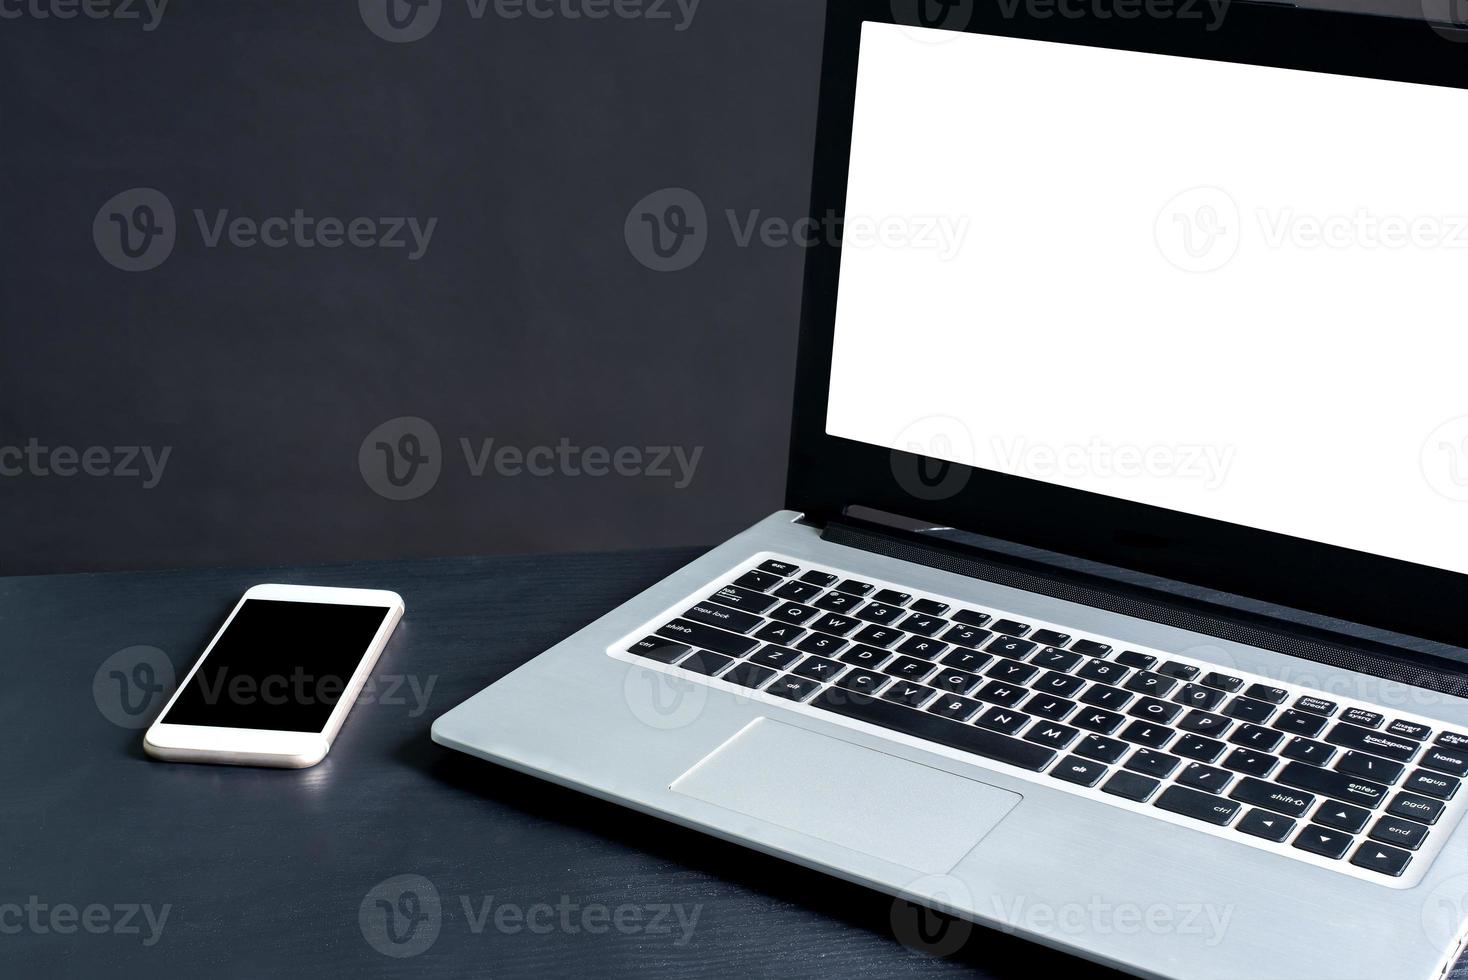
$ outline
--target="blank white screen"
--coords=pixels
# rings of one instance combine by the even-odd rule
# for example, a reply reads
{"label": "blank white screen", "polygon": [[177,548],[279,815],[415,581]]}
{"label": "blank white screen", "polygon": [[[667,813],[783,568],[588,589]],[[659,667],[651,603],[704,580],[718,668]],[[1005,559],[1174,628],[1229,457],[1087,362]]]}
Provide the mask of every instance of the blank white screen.
{"label": "blank white screen", "polygon": [[1468,131],[1468,91],[1021,40],[868,24],[863,29],[847,205],[849,233],[843,248],[827,426],[829,434],[1458,571],[1468,571]]}

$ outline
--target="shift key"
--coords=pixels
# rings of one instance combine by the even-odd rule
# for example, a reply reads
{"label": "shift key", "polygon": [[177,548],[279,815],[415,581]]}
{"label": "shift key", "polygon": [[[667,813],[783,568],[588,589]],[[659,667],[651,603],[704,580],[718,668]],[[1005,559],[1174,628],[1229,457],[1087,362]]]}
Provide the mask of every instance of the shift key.
{"label": "shift key", "polygon": [[657,630],[658,635],[669,638],[698,647],[733,656],[741,656],[759,645],[759,641],[684,619],[676,619]]}

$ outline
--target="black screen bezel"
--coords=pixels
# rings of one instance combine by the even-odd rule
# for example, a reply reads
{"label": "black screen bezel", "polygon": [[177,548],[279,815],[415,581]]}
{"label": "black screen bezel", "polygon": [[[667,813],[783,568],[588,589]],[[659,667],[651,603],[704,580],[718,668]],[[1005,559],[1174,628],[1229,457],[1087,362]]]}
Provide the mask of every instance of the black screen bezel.
{"label": "black screen bezel", "polygon": [[[902,475],[924,461],[919,456],[827,435],[826,424],[840,257],[839,242],[822,240],[807,250],[786,505],[820,524],[860,505],[1302,610],[1468,648],[1468,575],[986,470],[947,464],[962,488],[938,499],[911,493]],[[1010,15],[993,0],[973,0],[965,31],[1468,89],[1468,45],[1445,39],[1439,26],[1420,20],[1399,20],[1234,2],[1218,29],[1181,19],[1036,18],[1018,2]],[[844,214],[861,23],[906,21],[904,0],[833,0],[828,4],[810,214]],[[935,359],[935,371],[960,373],[967,368]]]}

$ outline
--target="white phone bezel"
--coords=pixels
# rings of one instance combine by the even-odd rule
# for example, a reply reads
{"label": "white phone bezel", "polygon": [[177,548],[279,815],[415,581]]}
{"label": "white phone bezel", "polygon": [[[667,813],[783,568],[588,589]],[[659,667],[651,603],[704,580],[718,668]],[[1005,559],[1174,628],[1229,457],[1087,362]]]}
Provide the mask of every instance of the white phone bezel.
{"label": "white phone bezel", "polygon": [[[404,601],[393,591],[261,583],[247,590],[187,673],[145,735],[144,748],[149,755],[163,760],[297,768],[309,767],[323,760],[403,613]],[[168,724],[161,721],[212,651],[245,602],[252,599],[383,607],[390,609],[356,667],[347,686],[321,732],[307,732]]]}

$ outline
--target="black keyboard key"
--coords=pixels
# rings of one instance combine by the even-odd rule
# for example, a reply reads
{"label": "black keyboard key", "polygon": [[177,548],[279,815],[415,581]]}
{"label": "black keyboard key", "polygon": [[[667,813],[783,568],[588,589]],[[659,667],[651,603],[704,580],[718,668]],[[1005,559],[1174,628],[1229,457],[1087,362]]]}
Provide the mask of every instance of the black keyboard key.
{"label": "black keyboard key", "polygon": [[1427,827],[1414,821],[1390,816],[1383,816],[1375,824],[1368,835],[1372,840],[1397,846],[1409,850],[1418,850],[1429,832]]}
{"label": "black keyboard key", "polygon": [[875,603],[900,606],[905,605],[913,599],[911,594],[891,589],[880,589],[872,598]]}
{"label": "black keyboard key", "polygon": [[696,650],[676,665],[681,669],[708,676],[714,676],[734,662],[734,658],[704,650]]}
{"label": "black keyboard key", "polygon": [[1157,661],[1156,657],[1135,651],[1123,651],[1116,656],[1115,661],[1131,668],[1141,670],[1151,670]]}
{"label": "black keyboard key", "polygon": [[1074,711],[1077,705],[1069,700],[1048,695],[1036,694],[1027,702],[1023,705],[1024,711],[1052,720],[1063,720]]}
{"label": "black keyboard key", "polygon": [[797,565],[774,559],[770,559],[765,561],[758,566],[759,570],[785,577],[792,575],[799,569]]}
{"label": "black keyboard key", "polygon": [[1085,681],[1080,678],[1067,674],[1051,671],[1045,674],[1032,684],[1035,690],[1039,692],[1067,698],[1074,697],[1085,685]]}
{"label": "black keyboard key", "polygon": [[1203,676],[1200,683],[1204,686],[1231,693],[1236,693],[1244,686],[1244,680],[1238,677],[1217,672],[1209,672]]}
{"label": "black keyboard key", "polygon": [[1189,712],[1177,725],[1182,729],[1188,732],[1214,737],[1220,736],[1226,733],[1234,722],[1222,716],[1199,710]]}
{"label": "black keyboard key", "polygon": [[882,674],[862,668],[855,668],[847,671],[836,680],[836,686],[849,690],[867,694],[875,694],[881,691],[892,679]]}
{"label": "black keyboard key", "polygon": [[821,681],[831,680],[836,677],[845,667],[837,661],[818,656],[810,656],[791,669],[793,674]]}
{"label": "black keyboard key", "polygon": [[1161,674],[1143,671],[1136,674],[1126,681],[1122,687],[1133,692],[1159,698],[1167,696],[1178,684],[1177,680]]}
{"label": "black keyboard key", "polygon": [[846,663],[856,666],[874,669],[891,659],[892,654],[888,651],[873,647],[862,645],[858,645],[839,654],[837,658]]}
{"label": "black keyboard key", "polygon": [[776,675],[776,671],[766,667],[746,661],[736,663],[723,674],[720,679],[747,688],[757,688]]}
{"label": "black keyboard key", "polygon": [[926,679],[935,669],[935,665],[930,662],[911,657],[899,656],[893,661],[881,668],[883,672],[892,676],[914,681]]}
{"label": "black keyboard key", "polygon": [[1193,761],[1183,768],[1176,778],[1176,782],[1189,787],[1211,793],[1221,793],[1233,779],[1233,775],[1225,770],[1212,767]]}
{"label": "black keyboard key", "polygon": [[778,678],[765,688],[765,692],[794,701],[803,701],[821,687],[819,682],[811,679],[790,674],[786,674]]}
{"label": "black keyboard key", "polygon": [[873,624],[865,627],[853,636],[856,641],[876,646],[887,647],[906,637],[905,635],[896,629]]}
{"label": "black keyboard key", "polygon": [[1288,698],[1288,692],[1284,689],[1256,683],[1251,685],[1245,692],[1247,697],[1268,702],[1277,705],[1281,704]]}
{"label": "black keyboard key", "polygon": [[1250,724],[1243,724],[1228,739],[1231,743],[1266,752],[1273,751],[1284,738],[1283,734],[1277,731]]}
{"label": "black keyboard key", "polygon": [[984,672],[985,676],[1013,684],[1024,684],[1040,672],[1038,668],[1022,662],[999,658],[994,661]]}
{"label": "black keyboard key", "polygon": [[995,632],[1018,637],[1025,636],[1031,629],[1030,625],[1010,619],[1001,619],[994,622],[989,628]]}
{"label": "black keyboard key", "polygon": [[777,645],[767,644],[758,651],[747,657],[750,662],[781,671],[803,656],[799,652]]}
{"label": "black keyboard key", "polygon": [[1324,717],[1328,717],[1334,714],[1338,707],[1337,703],[1310,696],[1301,696],[1296,702],[1294,706],[1297,710]]}
{"label": "black keyboard key", "polygon": [[966,694],[970,692],[980,684],[983,679],[978,675],[953,669],[940,669],[930,682],[941,690],[957,694]]}
{"label": "black keyboard key", "polygon": [[1399,736],[1419,741],[1425,740],[1432,730],[1427,726],[1395,719],[1386,729],[1388,734]]}
{"label": "black keyboard key", "polygon": [[1236,772],[1256,777],[1264,777],[1273,771],[1279,763],[1279,759],[1275,756],[1239,746],[1231,752],[1222,764],[1226,768]]}
{"label": "black keyboard key", "polygon": [[752,636],[765,642],[788,646],[807,632],[804,628],[790,623],[780,622],[767,622],[765,626],[754,632]]}
{"label": "black keyboard key", "polygon": [[850,617],[832,613],[828,613],[811,623],[811,629],[837,636],[845,636],[858,627],[860,622]]}
{"label": "black keyboard key", "polygon": [[692,649],[686,644],[655,636],[648,636],[634,643],[629,649],[630,653],[666,664],[672,664]]}
{"label": "black keyboard key", "polygon": [[855,615],[859,618],[868,622],[886,625],[894,624],[906,616],[906,611],[900,607],[886,604],[881,602],[873,601],[861,608]]}
{"label": "black keyboard key", "polygon": [[1433,746],[1421,759],[1419,765],[1424,768],[1458,777],[1468,776],[1468,751],[1448,748],[1441,746]]}
{"label": "black keyboard key", "polygon": [[732,609],[712,603],[698,603],[683,613],[683,618],[694,622],[717,627],[739,633],[747,633],[762,624],[763,620],[758,616]]}
{"label": "black keyboard key", "polygon": [[801,582],[791,581],[784,584],[775,589],[771,594],[779,598],[801,603],[809,603],[821,594],[823,590],[816,586]]}
{"label": "black keyboard key", "polygon": [[1209,793],[1201,792],[1181,786],[1169,786],[1158,799],[1155,805],[1162,809],[1220,826],[1228,824],[1241,809],[1241,805]]}
{"label": "black keyboard key", "polygon": [[980,627],[986,626],[992,618],[989,614],[970,609],[964,609],[953,614],[950,618],[959,623]]}
{"label": "black keyboard key", "polygon": [[827,688],[815,697],[809,704],[835,713],[1031,771],[1039,771],[1051,762],[1056,754],[1053,750],[972,725],[956,722],[931,713],[908,710],[896,704],[835,688]]}
{"label": "black keyboard key", "polygon": [[802,574],[799,581],[811,584],[823,588],[828,588],[837,581],[837,576],[832,574],[814,570]]}
{"label": "black keyboard key", "polygon": [[974,721],[975,725],[1003,733],[1007,735],[1017,735],[1031,720],[1028,716],[1016,711],[1000,707],[991,707],[982,715]]}
{"label": "black keyboard key", "polygon": [[1292,761],[1287,764],[1275,780],[1284,785],[1373,809],[1379,807],[1385,798],[1388,790],[1386,786],[1374,782]]}
{"label": "black keyboard key", "polygon": [[1404,785],[1407,790],[1445,800],[1452,798],[1458,790],[1460,783],[1458,779],[1434,772],[1418,769],[1412,774]]}
{"label": "black keyboard key", "polygon": [[1236,827],[1241,832],[1275,842],[1283,842],[1293,831],[1296,821],[1278,814],[1260,809],[1252,809],[1247,811]]}
{"label": "black keyboard key", "polygon": [[942,635],[941,639],[948,643],[969,648],[978,647],[987,641],[993,635],[990,631],[974,626],[960,624],[954,626]]}
{"label": "black keyboard key", "polygon": [[1051,772],[1052,777],[1083,786],[1094,787],[1105,775],[1107,770],[1104,765],[1074,756],[1067,756],[1059,762]]}
{"label": "black keyboard key", "polygon": [[1372,815],[1369,810],[1332,800],[1325,800],[1312,818],[1316,823],[1354,834],[1362,830]]}
{"label": "black keyboard key", "polygon": [[795,643],[795,648],[804,652],[818,654],[825,656],[834,656],[849,645],[848,641],[837,637],[822,633],[812,633]]}
{"label": "black keyboard key", "polygon": [[994,658],[990,655],[964,648],[956,648],[941,657],[940,662],[945,665],[971,671],[976,671],[980,669],[988,662]]}
{"label": "black keyboard key", "polygon": [[1128,741],[1156,749],[1163,748],[1172,738],[1176,733],[1170,728],[1143,720],[1138,720],[1129,724],[1122,732],[1120,737]]}
{"label": "black keyboard key", "polygon": [[926,710],[939,715],[961,721],[967,721],[985,706],[980,702],[957,696],[947,695],[938,697]]}
{"label": "black keyboard key", "polygon": [[1336,767],[1338,771],[1363,777],[1387,784],[1395,783],[1402,775],[1406,768],[1403,764],[1387,760],[1364,753],[1349,751],[1338,763]]}
{"label": "black keyboard key", "polygon": [[1367,728],[1379,728],[1385,719],[1382,714],[1358,708],[1348,708],[1341,714],[1341,721]]}
{"label": "black keyboard key", "polygon": [[1057,749],[1064,749],[1080,734],[1079,730],[1065,725],[1042,720],[1036,723],[1025,736],[1026,740]]}
{"label": "black keyboard key", "polygon": [[1127,771],[1117,771],[1102,788],[1103,792],[1137,802],[1145,802],[1151,798],[1161,784],[1159,780]]}
{"label": "black keyboard key", "polygon": [[1411,859],[1410,853],[1391,847],[1370,842],[1366,842],[1359,847],[1351,859],[1353,865],[1394,877],[1399,877],[1405,870]]}
{"label": "black keyboard key", "polygon": [[1120,684],[1130,671],[1116,662],[1092,659],[1077,671],[1077,676],[1102,684],[1113,685]]}
{"label": "black keyboard key", "polygon": [[1112,650],[1111,645],[1088,639],[1078,639],[1071,646],[1072,650],[1085,656],[1098,658],[1106,656]]}
{"label": "black keyboard key", "polygon": [[1293,710],[1287,710],[1273,721],[1273,727],[1282,731],[1297,735],[1308,737],[1313,737],[1317,735],[1325,728],[1327,723],[1324,718],[1314,714]]}
{"label": "black keyboard key", "polygon": [[770,618],[802,625],[806,624],[814,620],[818,615],[820,610],[812,606],[792,602],[788,602],[768,614]]}
{"label": "black keyboard key", "polygon": [[1109,734],[1115,731],[1125,720],[1124,716],[1105,710],[1093,708],[1084,708],[1072,719],[1072,723],[1080,727],[1103,734]]}
{"label": "black keyboard key", "polygon": [[909,636],[894,648],[898,652],[907,655],[931,660],[939,656],[949,649],[948,644],[920,636]]}
{"label": "black keyboard key", "polygon": [[1224,742],[1198,735],[1190,734],[1184,734],[1172,748],[1172,752],[1190,759],[1205,762],[1212,762],[1218,759],[1227,747]]}
{"label": "black keyboard key", "polygon": [[1105,738],[1095,735],[1087,735],[1075,749],[1075,754],[1107,763],[1114,763],[1126,755],[1130,747],[1127,743],[1115,739]]}
{"label": "black keyboard key", "polygon": [[1071,635],[1050,629],[1038,629],[1029,638],[1044,646],[1063,647],[1072,639]]}
{"label": "black keyboard key", "polygon": [[[1044,648],[1032,658],[1030,662],[1044,669],[1062,672],[1068,672],[1084,659],[1078,654],[1059,649],[1053,646]],[[1109,668],[1115,665],[1106,664]]]}
{"label": "black keyboard key", "polygon": [[1280,751],[1281,755],[1288,759],[1305,762],[1319,767],[1325,767],[1338,750],[1334,747],[1302,737],[1296,736],[1289,741]]}
{"label": "black keyboard key", "polygon": [[868,583],[853,579],[846,579],[834,587],[837,591],[856,596],[864,597],[873,591],[875,587]]}
{"label": "black keyboard key", "polygon": [[[1410,761],[1419,748],[1417,743],[1393,737],[1367,729],[1343,723],[1336,723],[1325,737],[1325,741],[1333,745],[1367,752],[1398,761]],[[1468,756],[1464,756],[1464,772],[1468,774]],[[1435,769],[1424,757],[1422,765]]]}
{"label": "black keyboard key", "polygon": [[734,609],[756,614],[763,612],[780,601],[774,597],[754,590],[730,584],[709,597],[709,601]]}
{"label": "black keyboard key", "polygon": [[1255,778],[1245,776],[1235,785],[1228,795],[1233,799],[1256,807],[1260,807],[1297,818],[1303,818],[1317,799],[1313,794],[1295,791]]}
{"label": "black keyboard key", "polygon": [[779,575],[755,569],[748,571],[735,580],[735,585],[748,589],[759,591],[766,591],[784,581]]}
{"label": "black keyboard key", "polygon": [[904,618],[897,626],[900,630],[926,637],[934,636],[949,625],[947,620],[923,614],[914,613]]}
{"label": "black keyboard key", "polygon": [[1386,810],[1388,814],[1413,820],[1426,824],[1435,824],[1440,817],[1445,805],[1442,801],[1403,792],[1396,795]]}
{"label": "black keyboard key", "polygon": [[1149,697],[1144,697],[1129,709],[1128,714],[1162,724],[1170,724],[1183,710],[1180,706]]}
{"label": "black keyboard key", "polygon": [[1201,686],[1197,684],[1189,683],[1180,688],[1173,696],[1172,700],[1179,704],[1203,711],[1211,711],[1225,700],[1226,694],[1221,691]]}
{"label": "black keyboard key", "polygon": [[949,608],[947,604],[936,600],[925,598],[920,598],[913,601],[910,608],[913,612],[932,617],[942,617]]}
{"label": "black keyboard key", "polygon": [[1450,749],[1463,749],[1468,750],[1468,735],[1445,731],[1439,734],[1435,740],[1435,744]]}
{"label": "black keyboard key", "polygon": [[1086,704],[1111,710],[1121,710],[1137,696],[1119,688],[1098,684],[1091,687],[1083,693],[1079,700]]}
{"label": "black keyboard key", "polygon": [[1275,713],[1275,707],[1267,702],[1255,700],[1247,697],[1240,696],[1235,698],[1224,708],[1222,713],[1231,718],[1256,724],[1263,724]]}
{"label": "black keyboard key", "polygon": [[849,594],[836,591],[830,591],[820,598],[813,601],[812,605],[824,610],[836,612],[849,612],[861,606],[861,598]]}
{"label": "black keyboard key", "polygon": [[1200,672],[1197,667],[1170,660],[1157,667],[1157,673],[1187,681],[1195,680]]}
{"label": "black keyboard key", "polygon": [[934,689],[918,684],[903,680],[899,680],[886,688],[880,695],[882,699],[911,707],[920,707],[931,699],[937,693]]}
{"label": "black keyboard key", "polygon": [[742,656],[759,645],[758,640],[683,619],[676,619],[658,629],[657,633],[663,637],[732,656]]}
{"label": "black keyboard key", "polygon": [[1335,830],[1312,824],[1307,826],[1296,836],[1293,847],[1332,859],[1342,858],[1352,843],[1351,836]]}
{"label": "black keyboard key", "polygon": [[984,647],[986,651],[1017,659],[1024,657],[1035,650],[1037,646],[1033,642],[1002,634],[997,636]]}
{"label": "black keyboard key", "polygon": [[991,681],[979,690],[974,696],[984,701],[1009,707],[1014,707],[1029,694],[1024,688],[997,681]]}
{"label": "black keyboard key", "polygon": [[1168,778],[1181,762],[1177,757],[1142,747],[1125,763],[1125,768],[1137,772],[1161,778]]}

